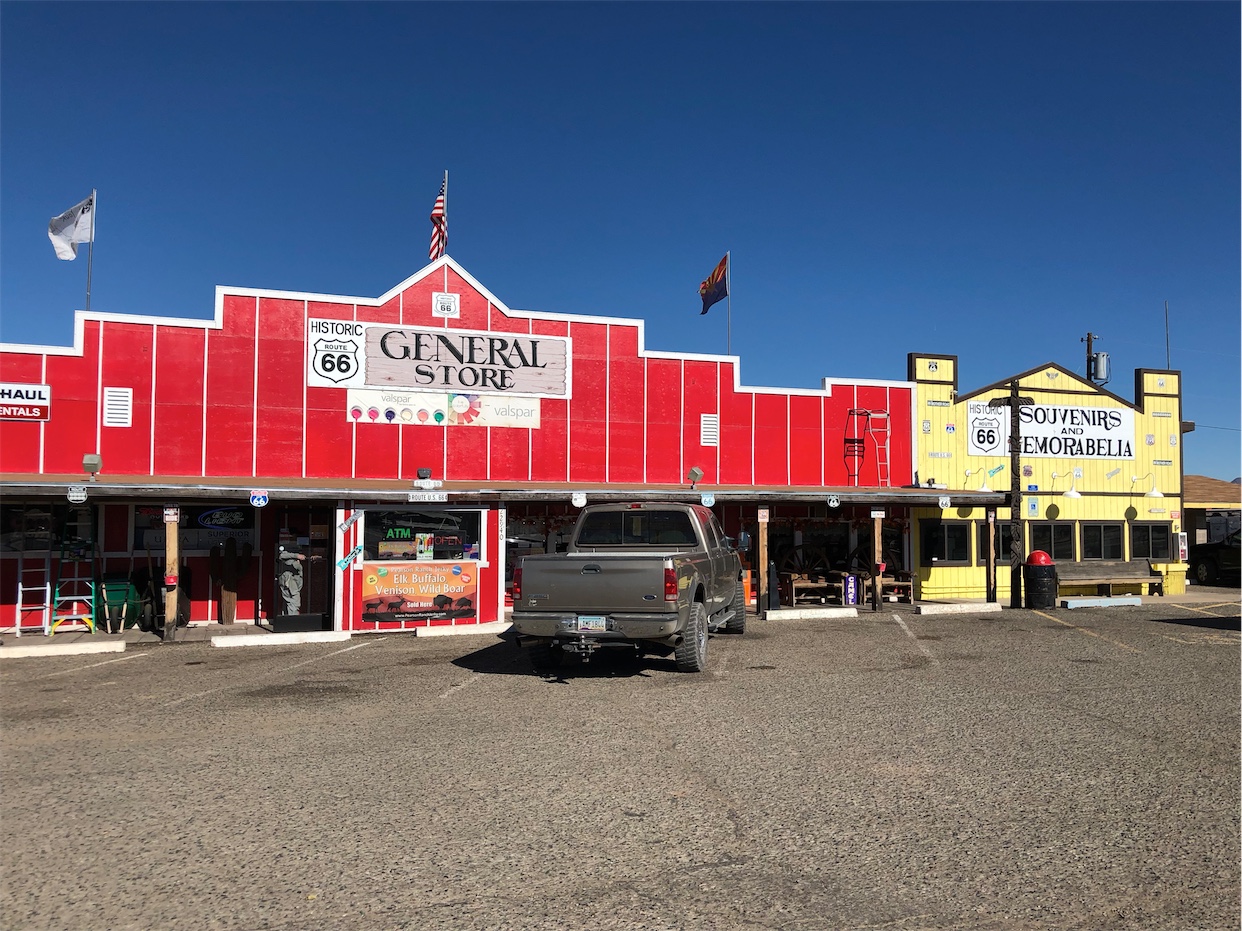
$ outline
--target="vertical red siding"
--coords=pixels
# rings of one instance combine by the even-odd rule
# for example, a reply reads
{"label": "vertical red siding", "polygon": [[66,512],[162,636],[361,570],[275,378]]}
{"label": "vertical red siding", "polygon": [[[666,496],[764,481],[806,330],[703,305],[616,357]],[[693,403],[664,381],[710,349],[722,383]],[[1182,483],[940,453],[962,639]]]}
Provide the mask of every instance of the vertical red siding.
{"label": "vertical red siding", "polygon": [[819,397],[793,396],[790,400],[789,436],[790,446],[790,483],[794,485],[822,485],[822,464],[824,451],[823,432],[821,425],[822,404]]}
{"label": "vertical red siding", "polygon": [[644,363],[638,356],[638,328],[630,326],[612,326],[608,359],[609,372],[608,399],[610,418],[608,444],[609,482],[638,483],[643,482],[645,408]]}
{"label": "vertical red siding", "polygon": [[703,414],[718,414],[717,392],[718,388],[717,362],[687,361],[684,367],[684,406],[682,420],[682,447],[683,475],[693,467],[700,467],[704,473],[702,481],[712,483],[718,482],[717,457],[718,446],[701,446],[701,418]]}
{"label": "vertical red siding", "polygon": [[254,338],[258,300],[250,297],[226,296],[224,300],[224,329],[208,331],[208,349],[210,360],[207,376],[206,434],[204,440],[206,455],[205,475],[248,476],[252,475],[254,380]]}
{"label": "vertical red siding", "polygon": [[681,466],[681,447],[682,419],[681,414],[682,364],[679,360],[665,359],[649,359],[647,365],[648,405],[646,482],[680,484],[684,478]]}
{"label": "vertical red siding", "polygon": [[755,456],[755,483],[765,485],[785,485],[788,481],[788,398],[783,395],[757,394],[756,399]]}
{"label": "vertical red siding", "polygon": [[570,482],[606,482],[607,444],[606,440],[608,360],[607,337],[609,327],[593,324],[575,324],[569,329],[574,341],[573,397],[570,403],[569,428],[572,456],[570,464]]}
{"label": "vertical red siding", "polygon": [[[257,421],[256,474],[281,477],[298,477],[302,475],[304,394],[306,379],[306,363],[304,305],[302,301],[260,299],[259,308],[255,412]],[[344,390],[336,389],[340,406],[344,406]]]}
{"label": "vertical red siding", "polygon": [[[102,380],[104,388],[128,388],[132,390],[132,418],[130,427],[102,427],[99,451],[108,474],[152,474],[151,435],[153,418],[152,383],[153,326],[107,322],[103,325]],[[200,353],[200,374],[202,335],[200,331],[199,335]],[[201,413],[201,377],[199,407]]]}
{"label": "vertical red siding", "polygon": [[[204,416],[204,344],[212,334],[199,329],[159,326],[152,328],[155,359],[154,453],[150,470],[157,475],[201,476],[203,472]],[[144,454],[152,436],[134,431],[132,435]],[[250,473],[248,456],[245,463],[245,475]],[[251,369],[247,363],[246,372],[248,382]],[[246,404],[246,424],[249,409]]]}
{"label": "vertical red siding", "polygon": [[736,393],[734,389],[734,364],[721,364],[719,375],[720,395],[720,482],[724,484],[747,485],[752,483],[752,459],[753,453],[752,432],[753,394],[748,392]]}
{"label": "vertical red siding", "polygon": [[46,424],[44,466],[45,472],[82,474],[82,455],[96,451],[98,399],[99,322],[87,321],[84,328],[83,353],[82,357],[49,355],[47,359],[47,382],[52,388],[52,417]]}

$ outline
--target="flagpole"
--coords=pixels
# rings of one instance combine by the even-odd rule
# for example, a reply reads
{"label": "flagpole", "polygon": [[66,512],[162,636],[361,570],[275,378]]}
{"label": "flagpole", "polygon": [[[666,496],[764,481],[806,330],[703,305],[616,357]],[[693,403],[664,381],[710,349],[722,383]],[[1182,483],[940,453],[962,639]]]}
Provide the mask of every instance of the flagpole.
{"label": "flagpole", "polygon": [[97,204],[97,191],[93,188],[91,198],[91,230],[90,241],[88,247],[88,266],[86,292],[86,299],[85,309],[88,314],[90,310],[91,282],[91,277],[93,261],[93,248],[95,225],[94,221]]}
{"label": "flagpole", "polygon": [[727,312],[727,355],[731,355],[731,295],[732,291],[731,286],[731,252],[726,251],[726,278]]}
{"label": "flagpole", "polygon": [[444,178],[444,221],[445,227],[444,234],[444,253],[447,253],[448,196],[448,171],[445,169]]}

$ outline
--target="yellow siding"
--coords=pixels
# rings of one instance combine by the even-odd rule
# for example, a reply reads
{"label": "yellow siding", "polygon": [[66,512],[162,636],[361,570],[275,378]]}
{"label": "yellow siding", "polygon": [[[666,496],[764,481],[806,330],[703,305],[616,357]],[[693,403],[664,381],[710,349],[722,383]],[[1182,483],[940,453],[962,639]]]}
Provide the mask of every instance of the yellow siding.
{"label": "yellow siding", "polygon": [[[1081,560],[1083,523],[1124,523],[1123,558],[1131,559],[1131,531],[1135,522],[1169,523],[1173,551],[1172,561],[1159,567],[1165,574],[1165,592],[1184,591],[1185,565],[1177,561],[1177,536],[1182,528],[1179,374],[1168,372],[1142,372],[1141,410],[1052,365],[1027,374],[1019,383],[1020,394],[1034,398],[1036,404],[1127,411],[1134,415],[1133,458],[1050,458],[1023,456],[1020,484],[1023,493],[1024,553],[1029,549],[1028,521],[1072,521],[1075,560]],[[915,440],[919,482],[946,486],[947,491],[979,490],[985,481],[991,490],[1005,493],[1011,488],[1010,457],[1006,447],[990,455],[970,455],[967,435],[969,402],[981,403],[1010,394],[1006,385],[959,402],[953,390],[955,361],[915,356],[913,368],[917,384]],[[986,597],[985,567],[978,564],[978,524],[987,520],[983,509],[954,508],[947,511],[917,508],[913,515],[913,566],[918,582],[917,596],[924,600]],[[920,519],[970,520],[971,565],[922,567]],[[1009,587],[1009,553],[998,553],[997,594],[1006,601]],[[1008,508],[999,508],[996,521],[1008,524]],[[1007,424],[1010,414],[1006,407],[996,413]],[[1080,498],[1063,496],[1072,486]],[[1154,486],[1164,497],[1148,497]]]}

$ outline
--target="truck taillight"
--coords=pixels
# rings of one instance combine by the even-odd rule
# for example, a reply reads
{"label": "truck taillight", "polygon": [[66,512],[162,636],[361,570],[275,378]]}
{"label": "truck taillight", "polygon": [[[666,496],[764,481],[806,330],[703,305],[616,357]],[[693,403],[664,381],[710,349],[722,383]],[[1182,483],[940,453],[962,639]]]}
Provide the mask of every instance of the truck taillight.
{"label": "truck taillight", "polygon": [[664,570],[664,600],[667,602],[676,602],[678,598],[678,581],[676,571],[670,566],[666,566]]}
{"label": "truck taillight", "polygon": [[511,588],[512,599],[515,603],[521,599],[521,591],[522,569],[519,567],[514,569],[512,577]]}

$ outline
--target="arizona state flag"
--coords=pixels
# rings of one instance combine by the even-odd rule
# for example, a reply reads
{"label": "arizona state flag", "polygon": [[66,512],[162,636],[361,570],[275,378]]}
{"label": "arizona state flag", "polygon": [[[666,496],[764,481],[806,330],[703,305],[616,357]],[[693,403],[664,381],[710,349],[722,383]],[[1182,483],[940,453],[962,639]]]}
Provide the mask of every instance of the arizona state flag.
{"label": "arizona state flag", "polygon": [[701,314],[706,314],[712,305],[728,296],[728,265],[729,253],[725,254],[714,270],[701,284],[700,293],[703,303]]}

